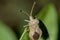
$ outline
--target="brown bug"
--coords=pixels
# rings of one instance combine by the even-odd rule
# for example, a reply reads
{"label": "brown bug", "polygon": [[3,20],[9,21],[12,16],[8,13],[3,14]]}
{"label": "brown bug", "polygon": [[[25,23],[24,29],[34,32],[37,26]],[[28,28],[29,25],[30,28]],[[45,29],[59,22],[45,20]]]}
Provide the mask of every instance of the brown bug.
{"label": "brown bug", "polygon": [[[31,40],[38,40],[39,38],[40,36],[41,38],[42,32],[41,28],[40,30],[38,23],[39,25],[39,21],[36,17],[35,20],[32,15],[33,9],[36,3],[37,2],[34,2],[31,10],[30,16],[27,14],[29,16],[29,20],[24,20],[29,23],[27,24],[29,25],[25,25],[25,26],[29,26],[29,31],[30,29],[29,34],[29,36]],[[26,13],[25,11],[24,13]]]}

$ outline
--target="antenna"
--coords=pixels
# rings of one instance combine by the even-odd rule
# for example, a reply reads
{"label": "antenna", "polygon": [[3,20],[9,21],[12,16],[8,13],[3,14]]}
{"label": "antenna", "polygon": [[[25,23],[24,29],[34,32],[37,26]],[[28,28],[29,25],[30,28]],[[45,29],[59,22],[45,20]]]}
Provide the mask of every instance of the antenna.
{"label": "antenna", "polygon": [[32,14],[34,7],[36,3],[35,0],[31,9],[30,15],[26,12],[21,10],[19,11],[25,14],[29,17],[30,16],[32,16]]}
{"label": "antenna", "polygon": [[35,1],[34,1],[31,11],[30,16],[32,16],[32,14],[34,7],[36,3]]}
{"label": "antenna", "polygon": [[25,14],[29,17],[29,14],[26,12],[21,10],[19,11]]}

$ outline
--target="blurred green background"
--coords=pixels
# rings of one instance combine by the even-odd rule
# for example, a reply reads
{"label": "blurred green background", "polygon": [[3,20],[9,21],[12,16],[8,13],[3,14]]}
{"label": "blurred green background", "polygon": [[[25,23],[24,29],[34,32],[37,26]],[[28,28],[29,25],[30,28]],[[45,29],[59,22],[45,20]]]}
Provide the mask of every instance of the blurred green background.
{"label": "blurred green background", "polygon": [[[27,12],[29,14],[30,14],[31,8],[34,1],[36,1],[37,2],[34,9],[33,14],[33,16],[37,16],[38,19],[42,21],[42,23],[40,24],[42,27],[40,28],[43,29],[44,28],[42,25],[43,23],[46,28],[45,29],[47,30],[49,37],[49,38],[47,39],[41,38],[41,40],[56,40],[60,40],[58,35],[60,35],[59,33],[60,29],[60,0],[0,0],[0,20],[3,20],[1,21],[0,22],[0,33],[1,37],[0,35],[0,40],[16,40],[20,39],[21,36],[24,30],[24,27],[22,27],[28,23],[23,20],[28,19],[29,19],[28,16],[27,16],[19,11],[21,10]],[[52,38],[50,39],[49,39],[50,37]],[[52,34],[53,36],[50,35]],[[43,36],[45,37],[44,34]],[[24,40],[23,38],[22,40]],[[53,23],[50,23],[51,22]],[[8,30],[8,31],[7,32],[7,30]],[[43,31],[44,31],[45,30],[43,30]],[[45,33],[46,35],[46,32]],[[55,35],[53,35],[53,34],[54,34]],[[24,36],[23,35],[23,37],[24,37]],[[55,37],[54,38],[54,36],[55,36]],[[5,39],[5,37],[6,37],[6,38]],[[8,38],[7,39],[7,37],[8,37]],[[28,39],[27,38],[27,40],[28,40]]]}

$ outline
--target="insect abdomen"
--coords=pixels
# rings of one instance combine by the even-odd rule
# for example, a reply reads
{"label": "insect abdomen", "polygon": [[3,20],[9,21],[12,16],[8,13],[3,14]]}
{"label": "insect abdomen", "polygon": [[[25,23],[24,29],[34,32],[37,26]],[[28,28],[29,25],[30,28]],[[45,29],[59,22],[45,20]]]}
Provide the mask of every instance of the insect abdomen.
{"label": "insect abdomen", "polygon": [[39,35],[36,31],[33,36],[34,40],[38,40],[39,39]]}

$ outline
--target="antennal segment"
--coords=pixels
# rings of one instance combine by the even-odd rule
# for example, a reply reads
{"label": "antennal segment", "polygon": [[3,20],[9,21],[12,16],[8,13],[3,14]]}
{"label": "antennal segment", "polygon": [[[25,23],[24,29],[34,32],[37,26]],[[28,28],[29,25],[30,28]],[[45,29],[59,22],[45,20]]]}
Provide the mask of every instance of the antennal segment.
{"label": "antennal segment", "polygon": [[35,1],[34,1],[31,11],[30,16],[32,16],[32,14],[34,7],[36,3]]}
{"label": "antennal segment", "polygon": [[19,11],[25,14],[29,17],[29,14],[26,12],[21,10]]}

